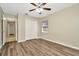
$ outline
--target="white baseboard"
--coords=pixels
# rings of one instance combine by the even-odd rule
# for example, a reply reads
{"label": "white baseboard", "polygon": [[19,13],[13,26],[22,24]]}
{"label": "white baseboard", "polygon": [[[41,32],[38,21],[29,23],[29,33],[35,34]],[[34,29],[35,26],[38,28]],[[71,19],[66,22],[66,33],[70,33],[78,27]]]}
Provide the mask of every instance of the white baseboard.
{"label": "white baseboard", "polygon": [[37,39],[39,38],[33,38],[31,39],[26,39],[18,41],[19,42],[23,42],[28,40]]}
{"label": "white baseboard", "polygon": [[76,47],[66,44],[60,42],[54,41],[50,39],[49,40],[45,38],[41,37],[41,38],[49,41],[54,42],[61,45],[72,48],[78,50],[79,50],[79,48],[77,47]]}
{"label": "white baseboard", "polygon": [[27,40],[21,40],[17,42],[23,42]]}

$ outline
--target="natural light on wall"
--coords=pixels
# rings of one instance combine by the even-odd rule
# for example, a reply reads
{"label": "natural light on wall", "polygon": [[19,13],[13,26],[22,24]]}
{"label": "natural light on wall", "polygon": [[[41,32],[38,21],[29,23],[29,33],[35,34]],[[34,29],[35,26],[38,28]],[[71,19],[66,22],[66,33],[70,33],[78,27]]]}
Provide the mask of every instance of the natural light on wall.
{"label": "natural light on wall", "polygon": [[3,20],[14,21],[15,21],[15,18],[3,17]]}

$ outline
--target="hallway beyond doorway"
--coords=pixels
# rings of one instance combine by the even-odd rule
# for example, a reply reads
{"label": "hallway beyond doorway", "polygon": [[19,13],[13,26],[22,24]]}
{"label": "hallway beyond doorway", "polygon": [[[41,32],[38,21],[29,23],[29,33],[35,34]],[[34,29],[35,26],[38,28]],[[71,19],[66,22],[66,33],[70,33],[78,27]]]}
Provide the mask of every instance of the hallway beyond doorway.
{"label": "hallway beyond doorway", "polygon": [[7,42],[17,41],[16,40],[16,39],[15,35],[9,35],[6,41]]}

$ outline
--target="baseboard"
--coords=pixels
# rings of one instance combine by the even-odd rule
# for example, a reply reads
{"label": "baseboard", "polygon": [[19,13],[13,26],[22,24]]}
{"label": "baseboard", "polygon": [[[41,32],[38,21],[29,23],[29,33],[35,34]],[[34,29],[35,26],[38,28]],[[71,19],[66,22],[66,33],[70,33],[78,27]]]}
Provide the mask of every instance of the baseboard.
{"label": "baseboard", "polygon": [[21,40],[17,42],[23,42],[27,40]]}
{"label": "baseboard", "polygon": [[32,39],[28,39],[17,41],[19,42],[23,42],[28,40],[37,39],[39,38],[33,38]]}
{"label": "baseboard", "polygon": [[49,39],[49,40],[45,38],[41,37],[41,39],[44,39],[49,41],[54,42],[61,45],[72,48],[73,49],[79,50],[79,48],[77,47],[76,47],[66,44],[60,42],[54,41]]}

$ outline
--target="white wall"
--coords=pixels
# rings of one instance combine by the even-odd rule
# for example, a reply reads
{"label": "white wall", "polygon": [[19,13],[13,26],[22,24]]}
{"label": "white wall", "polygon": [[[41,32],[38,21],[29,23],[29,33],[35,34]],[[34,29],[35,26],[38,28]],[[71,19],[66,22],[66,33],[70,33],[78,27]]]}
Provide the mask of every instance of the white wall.
{"label": "white wall", "polygon": [[18,20],[17,21],[18,25],[17,23],[18,28],[17,26],[18,30],[17,28],[18,31],[17,34],[18,32],[18,42],[24,41],[25,39],[25,17],[22,15],[18,15]]}
{"label": "white wall", "polygon": [[34,39],[38,37],[38,24],[37,19],[32,17],[27,17],[26,15],[25,20],[25,38],[26,40],[30,39]]}
{"label": "white wall", "polygon": [[2,30],[1,19],[0,20],[0,49],[2,45]]}
{"label": "white wall", "polygon": [[4,20],[3,18],[3,45],[4,45],[7,39],[8,34],[7,36],[8,33],[7,32],[7,20]]}
{"label": "white wall", "polygon": [[0,48],[2,47],[2,23],[1,22],[2,22],[0,18]]}
{"label": "white wall", "polygon": [[2,23],[3,15],[3,11],[1,7],[0,8],[0,49],[2,46]]}
{"label": "white wall", "polygon": [[[72,47],[77,48],[79,49],[79,4],[73,6],[72,7],[66,8],[65,9],[55,13],[54,14],[50,16],[39,20],[39,30],[40,28],[39,33],[39,37],[45,38],[51,41],[53,41],[67,45]],[[44,20],[48,20],[48,33],[46,34],[42,33],[41,30],[41,21],[43,21]]]}

